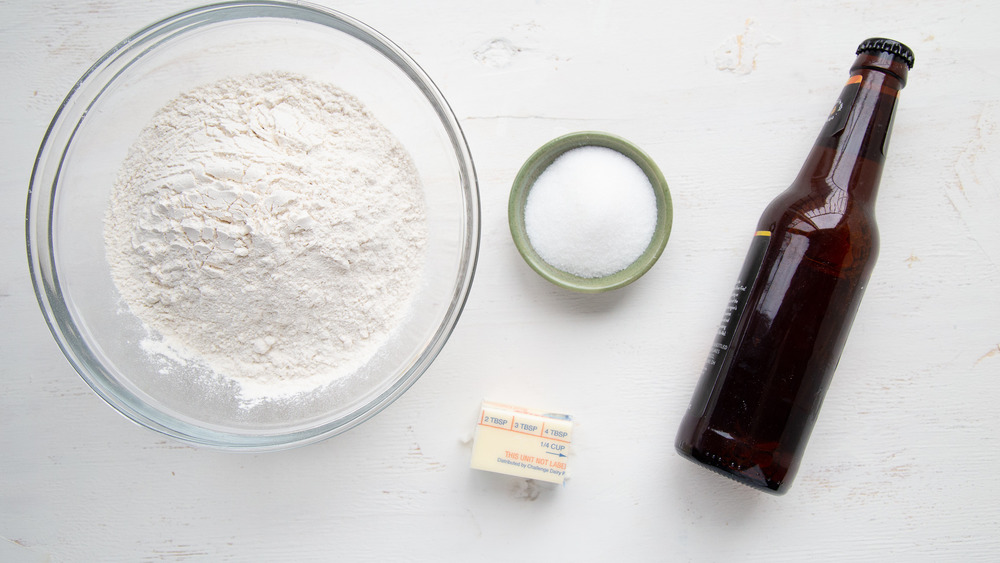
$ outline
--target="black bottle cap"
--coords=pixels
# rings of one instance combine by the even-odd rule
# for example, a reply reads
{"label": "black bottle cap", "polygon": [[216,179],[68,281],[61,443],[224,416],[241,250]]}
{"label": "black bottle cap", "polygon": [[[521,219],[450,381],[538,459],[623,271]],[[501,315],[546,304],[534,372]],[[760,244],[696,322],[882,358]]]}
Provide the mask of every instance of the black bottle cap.
{"label": "black bottle cap", "polygon": [[908,47],[902,43],[890,39],[882,38],[869,38],[862,42],[857,49],[856,54],[860,54],[863,52],[885,52],[890,53],[899,57],[906,63],[908,69],[912,69],[915,61],[915,57],[913,51]]}

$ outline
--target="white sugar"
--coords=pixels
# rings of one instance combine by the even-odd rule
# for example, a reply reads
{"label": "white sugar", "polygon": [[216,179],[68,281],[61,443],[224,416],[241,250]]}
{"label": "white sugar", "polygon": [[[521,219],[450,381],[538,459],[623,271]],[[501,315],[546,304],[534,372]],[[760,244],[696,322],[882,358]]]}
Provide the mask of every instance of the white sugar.
{"label": "white sugar", "polygon": [[532,247],[545,262],[561,270],[585,278],[594,278],[609,275],[624,269],[642,255],[652,239],[657,221],[656,197],[652,186],[642,169],[628,157],[612,149],[595,146],[584,146],[563,153],[539,175],[528,195],[525,207],[525,228]]}

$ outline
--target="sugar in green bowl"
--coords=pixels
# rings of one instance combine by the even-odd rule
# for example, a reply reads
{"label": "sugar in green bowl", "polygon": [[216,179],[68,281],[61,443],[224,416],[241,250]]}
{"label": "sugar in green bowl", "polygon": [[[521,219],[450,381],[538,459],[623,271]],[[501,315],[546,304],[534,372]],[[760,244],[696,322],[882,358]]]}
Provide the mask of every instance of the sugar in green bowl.
{"label": "sugar in green bowl", "polygon": [[[668,186],[661,171],[651,158],[634,144],[620,137],[603,132],[585,131],[567,134],[547,142],[526,160],[514,180],[510,194],[508,208],[509,226],[514,243],[526,263],[543,278],[560,287],[583,293],[599,293],[626,286],[641,277],[656,263],[666,246],[672,226],[673,208]],[[525,210],[533,189],[541,176],[564,154],[565,156],[545,179],[550,186],[555,180],[559,188],[541,187],[538,196],[546,189],[546,206],[553,207],[553,194],[565,195],[566,205],[554,214],[562,218],[578,212],[586,213],[593,225],[601,228],[588,236],[600,235],[596,248],[622,235],[634,249],[623,259],[628,260],[637,252],[636,258],[611,272],[575,263],[567,265],[565,260],[554,259],[550,246],[552,237],[566,235],[567,245],[578,237],[579,232],[561,232],[562,225],[555,224],[557,218],[553,216],[553,225],[546,225],[545,242],[535,229],[537,249],[526,227]],[[643,233],[652,230],[645,248],[635,246],[633,217],[606,218],[598,216],[602,211],[593,207],[607,204],[609,214],[629,202]],[[576,262],[589,260],[588,253],[596,261],[603,260],[598,249],[589,245],[570,249]],[[652,199],[635,191],[636,182],[643,174],[652,189]],[[567,155],[571,150],[593,147],[612,150],[582,151]],[[571,170],[567,168],[583,163],[588,169]],[[648,206],[655,206],[655,223],[652,218]],[[627,221],[616,230],[614,220]],[[601,163],[589,162],[584,158],[601,159]],[[597,198],[580,203],[582,198]],[[556,180],[549,179],[556,174],[561,174]],[[595,190],[608,191],[593,195]],[[544,219],[534,218],[536,224]],[[559,267],[549,262],[561,263]]]}

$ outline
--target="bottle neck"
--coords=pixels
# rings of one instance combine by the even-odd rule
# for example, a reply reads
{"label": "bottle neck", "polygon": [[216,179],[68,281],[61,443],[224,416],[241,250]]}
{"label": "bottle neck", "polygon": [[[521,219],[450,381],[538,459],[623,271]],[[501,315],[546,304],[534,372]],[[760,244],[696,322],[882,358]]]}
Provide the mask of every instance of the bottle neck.
{"label": "bottle neck", "polygon": [[888,53],[861,53],[851,68],[851,75],[800,172],[797,182],[815,186],[824,184],[833,190],[844,192],[857,203],[873,205],[887,150],[897,98],[906,81],[908,67],[901,59]]}

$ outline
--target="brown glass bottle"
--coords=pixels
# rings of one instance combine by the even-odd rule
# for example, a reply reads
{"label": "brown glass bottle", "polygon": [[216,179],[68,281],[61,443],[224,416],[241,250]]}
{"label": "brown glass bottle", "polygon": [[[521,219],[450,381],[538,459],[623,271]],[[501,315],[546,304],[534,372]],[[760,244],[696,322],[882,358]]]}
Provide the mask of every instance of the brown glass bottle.
{"label": "brown glass bottle", "polygon": [[899,42],[876,38],[861,43],[847,83],[795,181],[765,208],[712,350],[676,437],[676,449],[684,456],[743,483],[778,495],[785,492],[793,479],[878,254],[878,236],[873,205],[883,167],[897,96],[913,63],[913,52]]}

